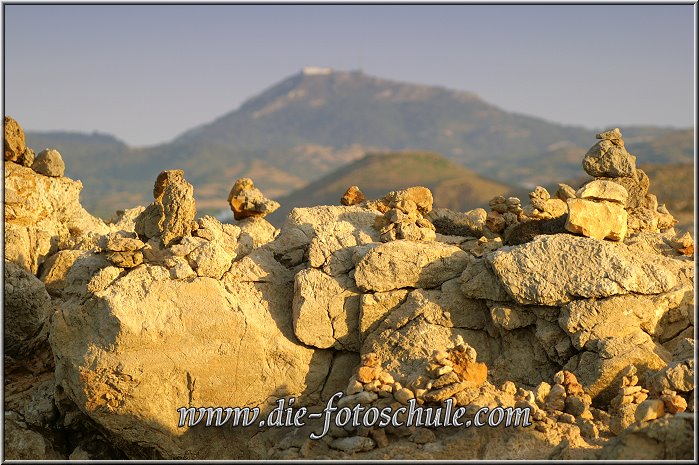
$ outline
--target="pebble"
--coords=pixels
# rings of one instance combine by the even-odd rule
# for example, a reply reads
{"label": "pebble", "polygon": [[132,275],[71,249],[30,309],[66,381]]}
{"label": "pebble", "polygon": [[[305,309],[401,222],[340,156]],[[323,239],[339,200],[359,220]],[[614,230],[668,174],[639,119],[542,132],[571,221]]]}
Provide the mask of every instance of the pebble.
{"label": "pebble", "polygon": [[401,388],[394,393],[394,398],[399,402],[404,405],[407,405],[409,400],[415,398],[415,394],[409,389],[405,388]]}
{"label": "pebble", "polygon": [[357,436],[352,437],[338,438],[330,442],[330,447],[334,449],[346,452],[359,452],[372,450],[376,445],[375,441],[369,437]]}

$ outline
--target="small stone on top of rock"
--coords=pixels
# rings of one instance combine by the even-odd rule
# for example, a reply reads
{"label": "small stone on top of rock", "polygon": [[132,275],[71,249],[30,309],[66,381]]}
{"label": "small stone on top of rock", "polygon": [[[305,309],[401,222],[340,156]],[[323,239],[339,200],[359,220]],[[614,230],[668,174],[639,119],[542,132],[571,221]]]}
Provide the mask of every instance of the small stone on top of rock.
{"label": "small stone on top of rock", "polygon": [[239,178],[234,184],[230,192],[227,200],[236,220],[242,220],[249,217],[262,217],[273,212],[279,208],[280,204],[273,200],[266,198],[259,189],[255,187],[252,179],[248,178]]}

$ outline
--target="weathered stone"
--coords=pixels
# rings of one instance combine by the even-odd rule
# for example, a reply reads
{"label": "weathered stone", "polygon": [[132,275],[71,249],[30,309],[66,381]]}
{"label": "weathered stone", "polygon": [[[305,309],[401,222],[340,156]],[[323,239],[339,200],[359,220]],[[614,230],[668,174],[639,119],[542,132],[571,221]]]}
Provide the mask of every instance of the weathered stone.
{"label": "weathered stone", "polygon": [[408,294],[408,290],[400,290],[365,294],[361,295],[360,302],[359,329],[362,342],[370,333],[376,330],[383,319],[393,310],[397,308],[405,301]]}
{"label": "weathered stone", "polygon": [[460,275],[468,262],[469,255],[458,247],[434,242],[416,242],[399,240],[386,243],[374,248],[367,253],[356,266],[355,279],[358,287],[364,291],[387,291],[407,287],[433,288],[439,286],[446,281]]}
{"label": "weathered stone", "polygon": [[107,258],[110,262],[119,267],[124,268],[132,268],[137,266],[143,263],[143,256],[142,252],[138,251],[134,251],[124,252],[115,251],[107,253]]}
{"label": "weathered stone", "polygon": [[636,169],[635,165],[636,157],[632,155],[622,146],[618,146],[609,141],[603,139],[591,148],[584,157],[582,165],[584,169],[590,176],[597,177],[635,177]]}
{"label": "weathered stone", "polygon": [[613,140],[622,139],[622,134],[619,128],[613,128],[615,129],[608,130],[601,133],[596,134],[595,138],[599,139],[606,140]]}
{"label": "weathered stone", "polygon": [[601,451],[599,457],[603,460],[692,460],[694,456],[695,445],[694,422],[694,415],[683,413],[672,416],[667,416],[659,420],[633,425],[621,432],[619,436],[610,440]]}
{"label": "weathered stone", "polygon": [[608,180],[595,180],[586,184],[577,191],[575,197],[586,199],[601,200],[605,200],[618,203],[626,207],[628,200],[628,192],[621,184]]}
{"label": "weathered stone", "polygon": [[155,238],[160,238],[165,246],[169,246],[187,236],[191,234],[192,223],[196,214],[196,210],[192,185],[185,180],[183,170],[170,170],[159,173],[154,186],[154,195],[155,201],[146,208],[135,220],[135,230],[139,237],[146,239]]}
{"label": "weathered stone", "polygon": [[677,270],[683,265],[672,259],[630,250],[623,244],[567,235],[538,236],[534,241],[516,247],[504,247],[487,255],[486,260],[509,295],[518,303],[554,306],[565,303],[578,297],[589,298],[598,298],[627,293],[655,294],[669,291],[678,284]]}
{"label": "weathered stone", "polygon": [[17,121],[7,115],[4,118],[4,160],[7,161],[19,162],[26,148],[24,131]]}
{"label": "weathered stone", "polygon": [[625,238],[627,231],[627,223],[628,215],[625,209],[620,204],[605,201],[597,202],[578,198],[567,200],[568,212],[568,218],[565,226],[568,231],[581,234],[600,240],[608,238],[612,240],[621,241]]}
{"label": "weathered stone", "polygon": [[65,170],[65,165],[59,152],[54,149],[45,149],[36,156],[32,165],[32,169],[38,173],[46,176],[55,177],[63,177]]}
{"label": "weathered stone", "polygon": [[559,187],[555,194],[555,197],[563,201],[565,201],[570,198],[576,198],[576,191],[572,187],[568,185],[563,183],[558,184]]}
{"label": "weathered stone", "polygon": [[280,206],[278,202],[266,198],[259,189],[255,187],[251,178],[242,178],[236,180],[229,194],[227,199],[236,220],[241,220],[253,216],[264,216],[277,210]]}
{"label": "weathered stone", "polygon": [[432,210],[433,201],[433,197],[431,192],[428,188],[420,186],[416,186],[401,190],[390,192],[379,200],[379,202],[384,204],[387,209],[393,208],[398,202],[402,201],[409,200],[415,203],[419,212],[424,215],[428,213]]}
{"label": "weathered stone", "polygon": [[301,342],[319,348],[328,348],[333,346],[347,350],[359,350],[359,294],[351,278],[345,275],[332,277],[319,270],[311,268],[300,272],[295,276],[294,285],[293,316],[294,332]]}
{"label": "weathered stone", "polygon": [[360,204],[366,200],[365,196],[357,186],[350,186],[341,199],[341,204],[347,206],[356,205]]}
{"label": "weathered stone", "polygon": [[83,236],[88,232],[99,235],[107,233],[109,229],[102,221],[92,216],[80,205],[79,199],[82,183],[63,177],[58,178],[39,175],[32,170],[14,163],[5,163],[5,258],[21,266],[33,274],[38,273],[40,265],[49,257],[59,250],[59,244],[66,243]]}
{"label": "weathered stone", "polygon": [[331,448],[343,451],[343,452],[352,453],[372,450],[376,445],[375,441],[371,438],[359,436],[354,436],[352,437],[336,438],[329,444]]}
{"label": "weathered stone", "polygon": [[641,422],[645,422],[653,420],[659,418],[663,416],[665,412],[664,405],[663,401],[659,399],[649,399],[640,403],[636,410],[635,417],[636,421]]}
{"label": "weathered stone", "polygon": [[220,279],[223,275],[231,266],[232,260],[236,257],[235,252],[226,251],[218,242],[212,242],[202,244],[187,255],[187,259],[192,269],[196,272],[198,276]]}
{"label": "weathered stone", "polygon": [[6,354],[15,357],[23,357],[31,353],[33,342],[39,335],[40,331],[52,310],[49,296],[42,282],[34,276],[10,261],[4,260],[4,345]]}

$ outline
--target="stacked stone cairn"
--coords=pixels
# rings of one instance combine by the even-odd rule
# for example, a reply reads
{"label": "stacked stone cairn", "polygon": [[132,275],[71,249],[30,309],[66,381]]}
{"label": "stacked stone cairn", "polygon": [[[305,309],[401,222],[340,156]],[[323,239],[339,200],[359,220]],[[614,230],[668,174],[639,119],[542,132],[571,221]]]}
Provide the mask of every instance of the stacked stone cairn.
{"label": "stacked stone cairn", "polygon": [[400,191],[393,191],[372,204],[372,207],[382,212],[383,216],[377,217],[374,228],[380,232],[382,242],[388,242],[403,239],[415,241],[434,241],[436,237],[434,225],[425,217],[432,209],[433,198],[430,190],[424,187],[417,186]]}

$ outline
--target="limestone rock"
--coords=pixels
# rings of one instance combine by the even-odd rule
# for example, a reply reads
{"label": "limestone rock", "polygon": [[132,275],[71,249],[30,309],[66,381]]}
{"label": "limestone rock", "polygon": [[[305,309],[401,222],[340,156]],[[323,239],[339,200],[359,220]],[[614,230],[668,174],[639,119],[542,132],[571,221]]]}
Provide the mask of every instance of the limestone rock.
{"label": "limestone rock", "polygon": [[599,298],[628,293],[655,294],[669,291],[678,284],[678,267],[685,266],[672,259],[630,250],[624,244],[562,234],[537,237],[534,241],[518,246],[502,248],[487,255],[485,259],[509,295],[517,302],[526,304],[547,305],[559,305],[576,298]]}
{"label": "limestone rock", "polygon": [[207,242],[196,248],[187,255],[188,262],[198,276],[220,279],[227,270],[231,267],[231,263],[235,256],[235,252],[229,252],[218,242]]}
{"label": "limestone rock", "polygon": [[465,269],[460,278],[462,284],[461,288],[462,292],[466,297],[476,299],[486,299],[499,302],[512,300],[506,289],[500,283],[488,262],[484,259],[479,259],[474,257],[470,257]]}
{"label": "limestone rock", "polygon": [[677,415],[667,416],[661,419],[636,425],[632,425],[603,447],[599,456],[603,460],[693,460],[695,445],[694,422],[694,415],[682,413]]}
{"label": "limestone rock", "polygon": [[65,165],[59,152],[54,149],[45,149],[37,155],[32,165],[32,169],[38,173],[46,176],[55,177],[61,177],[64,175]]}
{"label": "limestone rock", "polygon": [[636,157],[630,154],[623,145],[618,145],[608,139],[602,139],[587,152],[582,163],[584,169],[590,176],[597,177],[636,177]]}
{"label": "limestone rock", "polygon": [[458,276],[462,273],[468,262],[468,254],[457,247],[434,242],[416,242],[400,240],[386,243],[374,248],[367,253],[356,266],[355,279],[358,287],[364,291],[387,291],[407,287],[416,287],[427,288],[436,287],[448,280]]}
{"label": "limestone rock", "polygon": [[262,217],[273,212],[279,208],[279,203],[266,198],[260,190],[255,187],[251,178],[242,178],[235,181],[227,199],[236,220],[241,220],[253,216],[258,216]]}
{"label": "limestone rock", "polygon": [[298,272],[294,282],[293,319],[294,333],[301,342],[319,348],[335,347],[347,350],[359,351],[359,295],[352,280],[345,275],[331,277],[319,270],[312,268]]}
{"label": "limestone rock", "polygon": [[620,241],[625,238],[627,231],[627,222],[628,216],[626,211],[620,204],[605,201],[597,202],[579,198],[567,200],[568,212],[568,218],[565,226],[568,231],[581,234],[600,240],[607,238],[614,240]]}
{"label": "limestone rock", "polygon": [[486,226],[487,212],[482,208],[477,208],[463,213],[454,211],[444,208],[434,208],[425,216],[435,227],[436,233],[451,236],[465,236],[480,237],[485,236],[489,238],[494,236],[492,232]]}
{"label": "limestone rock", "polygon": [[109,229],[102,221],[92,216],[80,205],[79,199],[82,183],[63,177],[58,178],[42,176],[30,169],[14,163],[5,163],[5,257],[35,275],[44,261],[59,250],[59,244],[65,243],[91,232],[98,235],[107,233]]}
{"label": "limestone rock", "polygon": [[615,128],[611,130],[596,134],[596,138],[598,139],[607,140],[621,140],[622,138],[622,134],[619,128]]}
{"label": "limestone rock", "polygon": [[192,223],[196,214],[196,210],[192,185],[185,180],[183,170],[168,170],[160,173],[155,181],[153,193],[155,201],[146,208],[135,220],[135,230],[138,235],[146,240],[152,238],[160,238],[165,246],[170,246],[175,242],[191,234]]}
{"label": "limestone rock", "polygon": [[351,453],[355,452],[368,451],[374,448],[376,444],[373,439],[367,437],[357,436],[353,436],[354,437],[337,438],[330,442],[330,447],[345,452]]}
{"label": "limestone rock", "polygon": [[23,130],[16,120],[8,116],[4,116],[4,160],[7,161],[19,162],[26,148],[25,143],[25,136]]}
{"label": "limestone rock", "polygon": [[43,265],[42,271],[39,277],[46,287],[50,295],[56,296],[60,296],[66,284],[65,279],[69,270],[78,258],[87,252],[80,250],[61,250],[47,259]]}
{"label": "limestone rock", "polygon": [[379,199],[379,203],[383,204],[385,210],[387,210],[394,207],[397,202],[408,200],[415,203],[419,212],[424,215],[428,214],[432,210],[433,202],[433,197],[431,192],[428,188],[420,186],[416,186],[401,190],[389,192],[387,195]]}
{"label": "limestone rock", "polygon": [[628,200],[628,193],[624,186],[618,183],[608,180],[595,180],[586,184],[577,191],[575,197],[586,199],[601,200],[605,200],[618,203],[626,207]]}
{"label": "limestone rock", "polygon": [[45,322],[50,315],[51,311],[50,298],[42,282],[34,276],[10,261],[4,260],[4,334],[5,354],[15,357],[22,357],[28,355]]}
{"label": "limestone rock", "polygon": [[126,444],[148,444],[156,456],[202,458],[233,456],[241,450],[234,438],[212,440],[223,431],[209,432],[208,428],[177,429],[179,406],[260,406],[282,386],[288,395],[319,393],[329,370],[332,354],[325,351],[315,351],[299,344],[294,335],[290,311],[292,296],[291,284],[282,281],[260,282],[218,281],[208,278],[196,278],[190,281],[172,280],[166,268],[145,265],[133,269],[90,299],[65,301],[54,319],[49,339],[56,358],[56,384],[82,411],[109,432],[110,436]]}
{"label": "limestone rock", "polygon": [[347,206],[356,205],[360,204],[366,200],[365,196],[357,186],[350,186],[341,199],[341,204]]}
{"label": "limestone rock", "polygon": [[636,421],[641,422],[645,422],[653,420],[659,418],[663,416],[665,412],[664,405],[664,401],[657,399],[649,399],[642,402],[638,407],[635,414]]}
{"label": "limestone rock", "polygon": [[576,191],[572,187],[568,185],[563,183],[558,184],[559,187],[555,194],[555,197],[565,202],[567,199],[576,197]]}

